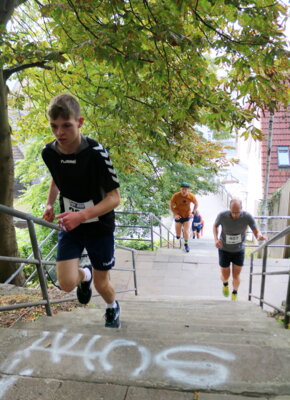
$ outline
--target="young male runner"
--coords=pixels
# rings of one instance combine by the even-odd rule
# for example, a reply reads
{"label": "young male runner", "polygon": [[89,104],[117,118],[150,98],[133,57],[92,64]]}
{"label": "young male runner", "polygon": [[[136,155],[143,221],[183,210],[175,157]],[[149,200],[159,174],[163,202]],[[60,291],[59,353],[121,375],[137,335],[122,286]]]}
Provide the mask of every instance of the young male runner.
{"label": "young male runner", "polygon": [[[261,241],[266,239],[257,228],[255,221],[251,214],[242,210],[242,202],[238,199],[232,199],[230,203],[230,210],[219,213],[213,227],[213,231],[216,249],[218,247],[219,257],[219,262],[221,274],[221,279],[223,283],[223,295],[228,298],[229,294],[228,282],[230,275],[230,265],[232,262],[232,267],[233,289],[231,299],[233,300],[237,300],[238,289],[240,284],[240,274],[243,266],[245,254],[245,249],[246,229],[249,226],[257,240]],[[221,232],[219,238],[218,235],[219,226],[221,226]]]}
{"label": "young male runner", "polygon": [[[109,278],[109,271],[114,265],[114,209],[120,204],[119,183],[114,169],[107,152],[101,144],[80,134],[80,128],[85,120],[81,115],[79,102],[69,94],[61,94],[51,100],[48,110],[51,130],[55,136],[55,140],[45,146],[42,152],[42,157],[52,176],[46,207],[43,216],[47,221],[52,222],[55,217],[53,207],[54,203],[59,193],[61,214],[55,216],[63,230],[59,232],[57,256],[57,276],[60,286],[64,291],[69,292],[77,286],[77,296],[80,303],[87,304],[90,300],[92,292],[91,283],[93,278],[95,288],[107,304],[105,326],[115,328],[120,326],[119,316],[120,312],[119,302],[115,300],[115,290]],[[92,264],[79,269],[79,260],[85,248]]]}
{"label": "young male runner", "polygon": [[180,186],[180,191],[172,195],[170,202],[170,208],[173,213],[175,222],[176,238],[180,240],[182,228],[183,227],[184,244],[184,248],[186,252],[190,251],[188,243],[190,232],[191,220],[190,222],[192,212],[189,205],[193,202],[194,206],[193,212],[195,212],[198,206],[198,202],[196,198],[193,194],[189,192],[190,185],[186,182],[182,182]]}

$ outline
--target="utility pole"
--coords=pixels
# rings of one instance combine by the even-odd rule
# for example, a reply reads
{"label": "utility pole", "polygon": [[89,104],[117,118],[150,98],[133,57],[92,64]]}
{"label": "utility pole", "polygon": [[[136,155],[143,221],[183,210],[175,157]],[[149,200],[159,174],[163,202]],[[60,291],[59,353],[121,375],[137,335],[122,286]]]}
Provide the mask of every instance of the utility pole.
{"label": "utility pole", "polygon": [[[268,196],[269,182],[270,168],[271,154],[272,142],[273,130],[274,116],[273,112],[270,112],[269,122],[268,129],[267,148],[266,159],[266,168],[265,175],[264,190],[263,203],[262,212],[262,216],[268,216]],[[266,218],[262,220],[261,227],[261,231],[262,233],[267,231],[267,220]]]}

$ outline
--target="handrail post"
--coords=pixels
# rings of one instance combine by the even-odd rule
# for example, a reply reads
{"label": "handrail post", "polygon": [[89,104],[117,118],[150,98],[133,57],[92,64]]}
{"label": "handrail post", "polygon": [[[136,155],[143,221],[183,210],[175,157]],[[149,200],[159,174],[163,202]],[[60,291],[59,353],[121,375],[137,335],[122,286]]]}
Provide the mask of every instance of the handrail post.
{"label": "handrail post", "polygon": [[263,304],[265,288],[266,274],[265,276],[267,264],[267,256],[268,246],[265,246],[263,250],[263,254],[262,269],[261,283],[260,298],[260,307],[263,308]]}
{"label": "handrail post", "polygon": [[253,264],[254,256],[255,255],[251,254],[250,267],[249,284],[248,301],[251,301],[252,285],[253,277],[252,273],[253,275]]}
{"label": "handrail post", "polygon": [[134,283],[135,293],[136,297],[138,294],[137,281],[136,270],[135,255],[135,251],[132,252],[132,257],[133,273],[133,277]]}
{"label": "handrail post", "polygon": [[154,250],[154,244],[153,229],[153,219],[151,213],[150,214],[150,218],[151,234],[151,248],[153,252]]}
{"label": "handrail post", "polygon": [[285,328],[288,328],[288,324],[290,323],[290,289],[290,273],[288,279],[288,284],[286,300],[285,306],[284,323]]}
{"label": "handrail post", "polygon": [[[170,248],[170,244],[169,240],[170,240],[169,234],[169,230],[167,230],[167,247]],[[173,246],[174,248],[174,245]]]}
{"label": "handrail post", "polygon": [[34,257],[34,258],[40,262],[36,265],[38,273],[40,285],[41,286],[42,294],[43,299],[47,301],[47,304],[45,304],[46,312],[47,316],[52,316],[52,313],[50,305],[48,293],[46,283],[40,252],[38,247],[36,234],[33,222],[34,221],[28,220],[27,221],[32,246]]}
{"label": "handrail post", "polygon": [[159,223],[159,227],[160,241],[160,248],[162,248],[162,228],[161,223]]}

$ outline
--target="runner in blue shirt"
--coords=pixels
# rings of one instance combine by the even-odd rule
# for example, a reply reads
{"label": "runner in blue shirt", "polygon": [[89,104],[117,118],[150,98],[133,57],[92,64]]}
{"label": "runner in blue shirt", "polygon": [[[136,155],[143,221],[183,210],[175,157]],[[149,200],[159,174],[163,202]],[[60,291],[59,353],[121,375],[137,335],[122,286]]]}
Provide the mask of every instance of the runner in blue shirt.
{"label": "runner in blue shirt", "polygon": [[192,229],[193,239],[195,239],[195,237],[198,239],[202,236],[203,232],[204,225],[204,221],[198,210],[196,210],[193,214]]}

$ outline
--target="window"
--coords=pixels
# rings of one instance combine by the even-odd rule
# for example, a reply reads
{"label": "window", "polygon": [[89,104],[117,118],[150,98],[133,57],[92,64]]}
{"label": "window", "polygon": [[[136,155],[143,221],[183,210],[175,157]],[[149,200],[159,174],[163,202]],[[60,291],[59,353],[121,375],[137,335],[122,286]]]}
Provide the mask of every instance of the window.
{"label": "window", "polygon": [[281,168],[290,167],[290,160],[289,147],[287,146],[278,146],[278,166]]}

